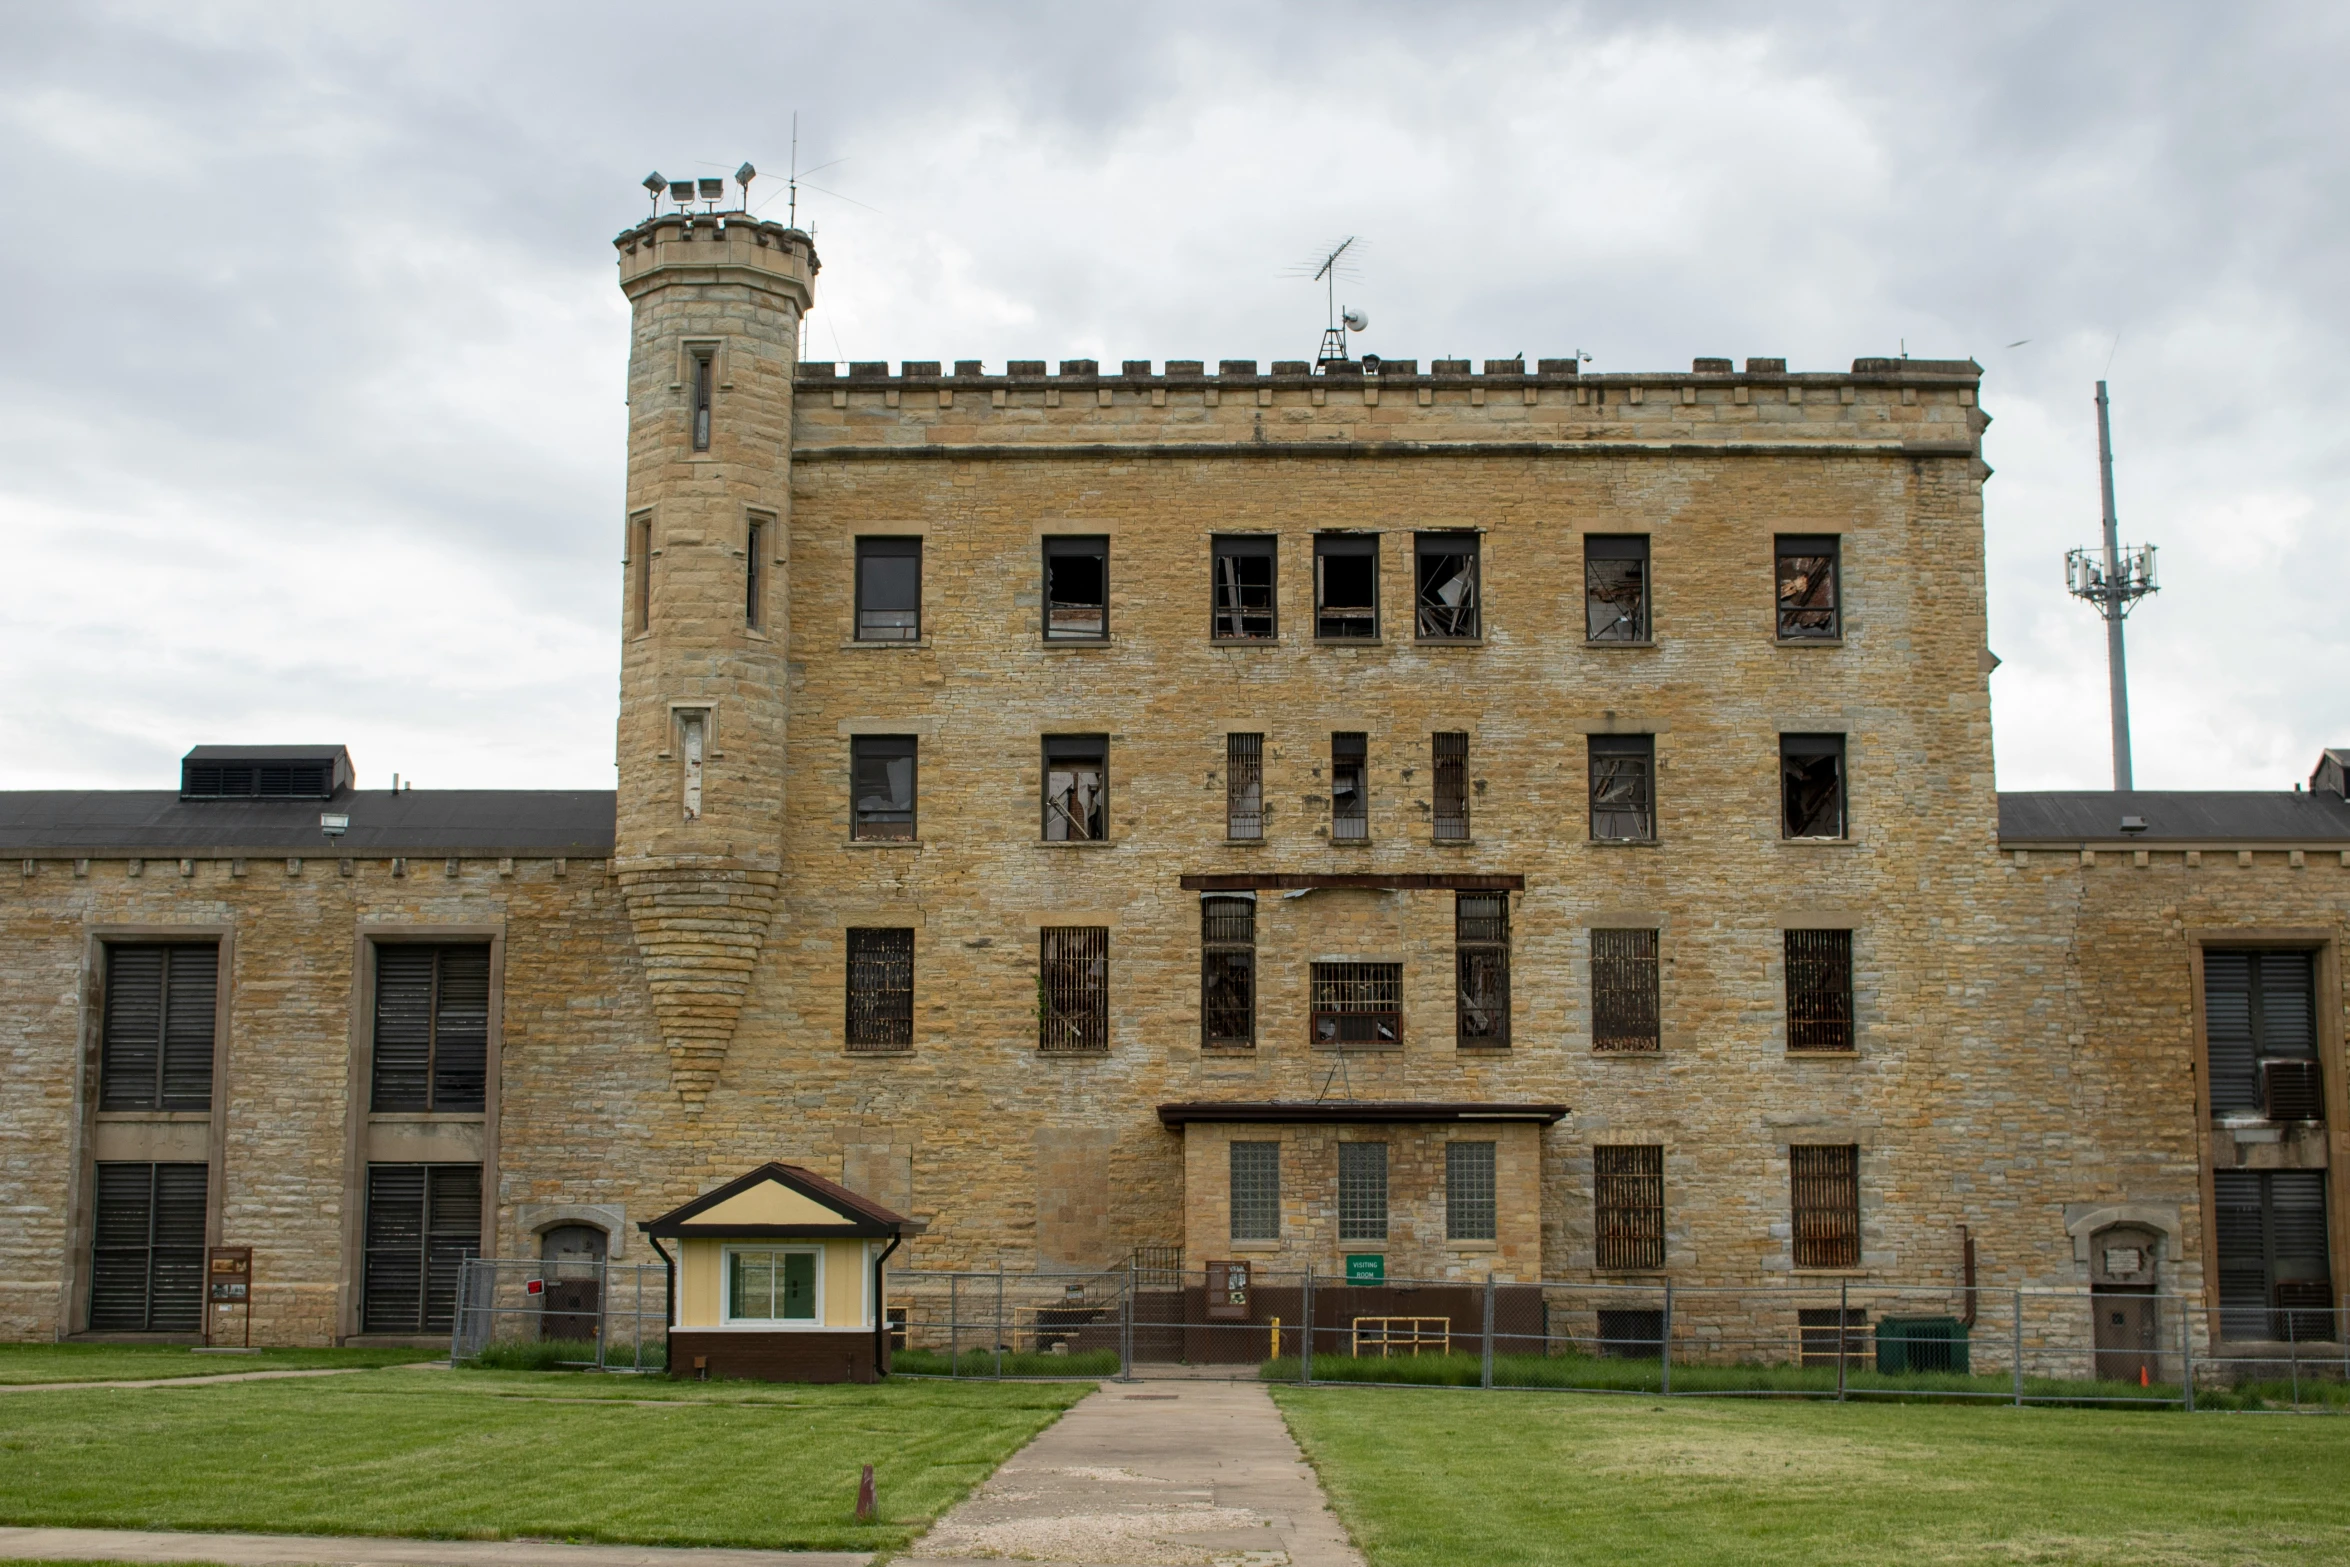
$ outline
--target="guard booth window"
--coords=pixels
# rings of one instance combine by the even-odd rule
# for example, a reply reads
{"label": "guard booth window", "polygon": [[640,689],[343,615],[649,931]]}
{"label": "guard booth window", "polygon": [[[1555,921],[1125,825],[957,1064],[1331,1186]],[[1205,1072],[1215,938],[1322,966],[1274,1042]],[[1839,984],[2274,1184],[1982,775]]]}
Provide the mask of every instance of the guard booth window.
{"label": "guard booth window", "polygon": [[1460,892],[1456,894],[1456,1043],[1459,1048],[1501,1048],[1510,1045],[1510,910],[1507,892]]}
{"label": "guard booth window", "polygon": [[202,1328],[209,1167],[202,1163],[100,1162],[95,1167],[89,1329],[101,1332],[196,1332]]}
{"label": "guard booth window", "polygon": [[1480,538],[1476,533],[1421,533],[1415,538],[1416,634],[1419,640],[1447,641],[1476,640],[1481,634]]}
{"label": "guard booth window", "polygon": [[1782,734],[1781,741],[1782,835],[1789,839],[1842,839],[1848,835],[1845,778],[1845,736],[1833,734]]}
{"label": "guard booth window", "polygon": [[919,640],[921,631],[922,540],[918,537],[867,537],[856,540],[856,641],[907,642]]}
{"label": "guard booth window", "polygon": [[1781,640],[1835,640],[1842,635],[1839,588],[1840,566],[1840,540],[1835,536],[1779,535],[1776,540],[1777,634]]}
{"label": "guard booth window", "polygon": [[1201,1005],[1203,1046],[1246,1049],[1254,1045],[1254,1016],[1255,899],[1253,894],[1205,894],[1201,901]]}
{"label": "guard booth window", "polygon": [[1044,736],[1043,835],[1047,841],[1097,841],[1107,838],[1107,735],[1101,735]]}
{"label": "guard booth window", "polygon": [[2245,1171],[2224,1170],[2213,1173],[2222,1337],[2233,1340],[2327,1340],[2335,1337],[2324,1170]]}
{"label": "guard booth window", "polygon": [[375,950],[375,990],[371,1108],[375,1112],[477,1112],[485,1109],[489,1003],[489,949],[486,944],[442,945],[379,942]]}
{"label": "guard booth window", "polygon": [[218,948],[209,944],[113,944],[105,949],[105,985],[101,1036],[100,1109],[105,1110],[203,1111],[211,1108],[214,1069]]}
{"label": "guard booth window", "polygon": [[860,841],[898,841],[914,839],[916,831],[918,736],[852,736],[851,749],[853,812],[852,835]]}
{"label": "guard booth window", "polygon": [[446,1333],[452,1330],[458,1283],[464,1260],[480,1254],[482,1177],[479,1165],[425,1164],[370,1164],[367,1171],[361,1326],[366,1333]]}
{"label": "guard booth window", "polygon": [[1273,536],[1216,536],[1212,542],[1212,639],[1225,641],[1273,640],[1277,634],[1277,539]]}
{"label": "guard booth window", "polygon": [[1378,535],[1369,534],[1320,534],[1315,539],[1316,638],[1327,640],[1376,640],[1378,636]]}
{"label": "guard booth window", "polygon": [[2280,1121],[2323,1121],[2324,1114],[2315,1025],[2314,954],[2304,951],[2250,950],[2205,950],[2203,964],[2208,1084],[2213,1115],[2249,1113]]}
{"label": "guard booth window", "polygon": [[1645,535],[1585,535],[1586,636],[1589,642],[1645,642],[1650,640],[1649,585],[1650,539]]}
{"label": "guard booth window", "polygon": [[1108,636],[1108,541],[1106,537],[1054,537],[1044,540],[1044,610],[1043,635],[1046,640],[1105,640]]}

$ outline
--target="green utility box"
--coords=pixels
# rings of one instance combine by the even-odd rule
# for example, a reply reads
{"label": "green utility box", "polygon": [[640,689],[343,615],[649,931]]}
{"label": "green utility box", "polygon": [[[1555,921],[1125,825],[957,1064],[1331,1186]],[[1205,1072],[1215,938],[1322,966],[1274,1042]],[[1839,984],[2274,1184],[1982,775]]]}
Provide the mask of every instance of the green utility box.
{"label": "green utility box", "polygon": [[1877,1368],[1880,1374],[1935,1373],[1969,1374],[1969,1328],[1956,1317],[1882,1318],[1876,1328]]}

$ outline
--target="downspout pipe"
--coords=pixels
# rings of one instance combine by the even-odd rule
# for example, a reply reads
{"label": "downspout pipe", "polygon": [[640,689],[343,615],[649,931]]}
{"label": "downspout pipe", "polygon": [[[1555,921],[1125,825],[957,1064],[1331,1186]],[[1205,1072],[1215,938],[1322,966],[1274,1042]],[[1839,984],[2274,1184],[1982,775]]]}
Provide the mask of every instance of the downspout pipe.
{"label": "downspout pipe", "polygon": [[673,1379],[677,1376],[677,1368],[671,1354],[670,1335],[674,1324],[675,1310],[675,1259],[662,1247],[659,1237],[648,1234],[646,1239],[663,1259],[665,1266],[664,1313],[664,1364]]}
{"label": "downspout pipe", "polygon": [[1959,1227],[1962,1241],[1963,1271],[1965,1302],[1962,1323],[1971,1330],[1977,1323],[1977,1282],[1975,1242],[1967,1225],[1961,1223]]}
{"label": "downspout pipe", "polygon": [[877,1381],[885,1375],[887,1333],[888,1329],[884,1291],[885,1266],[888,1259],[902,1243],[902,1233],[891,1236],[889,1245],[875,1258],[873,1266],[872,1293],[874,1316],[874,1366]]}

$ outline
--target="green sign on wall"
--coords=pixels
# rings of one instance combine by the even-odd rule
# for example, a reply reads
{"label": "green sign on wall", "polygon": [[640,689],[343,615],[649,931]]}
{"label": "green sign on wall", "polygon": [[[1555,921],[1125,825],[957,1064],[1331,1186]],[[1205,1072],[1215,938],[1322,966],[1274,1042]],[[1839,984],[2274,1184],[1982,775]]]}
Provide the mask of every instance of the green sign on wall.
{"label": "green sign on wall", "polygon": [[1349,1284],[1375,1284],[1384,1282],[1384,1254],[1348,1254],[1345,1258],[1345,1273]]}

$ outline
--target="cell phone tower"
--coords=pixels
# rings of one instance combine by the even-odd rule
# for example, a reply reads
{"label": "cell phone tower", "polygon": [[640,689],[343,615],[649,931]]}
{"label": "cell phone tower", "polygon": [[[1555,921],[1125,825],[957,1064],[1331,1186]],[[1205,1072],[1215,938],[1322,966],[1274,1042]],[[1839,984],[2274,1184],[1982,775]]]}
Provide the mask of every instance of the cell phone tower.
{"label": "cell phone tower", "polygon": [[2072,549],[2065,559],[2070,594],[2091,603],[2107,623],[2114,790],[2133,790],[2124,633],[2124,620],[2137,601],[2157,591],[2154,545],[2122,546],[2118,543],[2107,386],[2103,379],[2095,383],[2103,518],[2103,550]]}

